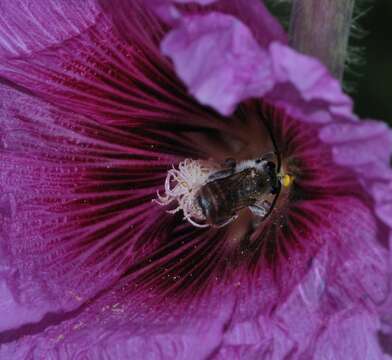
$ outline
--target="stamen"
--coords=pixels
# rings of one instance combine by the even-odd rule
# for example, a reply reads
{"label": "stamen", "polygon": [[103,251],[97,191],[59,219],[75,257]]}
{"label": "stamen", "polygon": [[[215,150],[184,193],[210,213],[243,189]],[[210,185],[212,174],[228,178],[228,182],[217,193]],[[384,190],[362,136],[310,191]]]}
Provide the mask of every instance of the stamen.
{"label": "stamen", "polygon": [[196,194],[201,187],[206,184],[208,179],[211,174],[216,172],[220,167],[212,161],[186,159],[178,165],[178,170],[173,167],[168,173],[165,182],[165,194],[163,195],[157,192],[158,199],[152,200],[162,206],[168,205],[172,203],[178,203],[177,207],[171,210],[167,210],[168,213],[174,214],[181,210],[183,211],[184,217],[187,220],[193,225],[201,228],[210,226],[207,224],[202,222],[206,220],[200,207],[195,199]]}

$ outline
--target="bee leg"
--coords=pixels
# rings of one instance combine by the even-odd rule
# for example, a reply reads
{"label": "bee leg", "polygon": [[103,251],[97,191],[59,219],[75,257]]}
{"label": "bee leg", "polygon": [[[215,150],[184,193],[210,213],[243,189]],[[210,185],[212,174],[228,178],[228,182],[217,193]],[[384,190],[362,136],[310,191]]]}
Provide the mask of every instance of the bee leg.
{"label": "bee leg", "polygon": [[268,211],[265,208],[253,205],[251,206],[249,206],[249,208],[253,214],[254,215],[258,217],[262,218],[266,215]]}
{"label": "bee leg", "polygon": [[215,226],[213,227],[220,228],[221,228],[227,225],[233,221],[239,216],[237,215],[235,215],[227,219],[223,220],[223,221],[213,225]]}
{"label": "bee leg", "polygon": [[257,219],[260,222],[268,215],[271,209],[271,203],[265,200],[262,200],[257,202],[253,205],[249,206],[249,208],[253,214]]}
{"label": "bee leg", "polygon": [[254,216],[251,222],[253,230],[255,230],[263,221],[267,216],[268,212],[263,208],[257,207],[255,206],[251,206],[249,207]]}

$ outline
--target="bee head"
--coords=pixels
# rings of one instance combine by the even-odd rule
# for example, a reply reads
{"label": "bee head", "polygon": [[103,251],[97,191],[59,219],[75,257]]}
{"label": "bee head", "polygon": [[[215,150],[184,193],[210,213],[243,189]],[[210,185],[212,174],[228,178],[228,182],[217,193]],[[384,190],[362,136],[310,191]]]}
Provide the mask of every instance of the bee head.
{"label": "bee head", "polygon": [[278,180],[277,172],[276,169],[276,165],[274,162],[270,161],[269,160],[265,166],[265,167],[268,174],[269,180],[271,184],[271,194],[277,194],[279,190],[280,184]]}
{"label": "bee head", "polygon": [[271,174],[275,172],[276,166],[276,164],[274,162],[270,161],[268,161],[266,165],[266,167],[267,171]]}
{"label": "bee head", "polygon": [[258,171],[263,171],[267,170],[268,173],[269,171],[266,167],[269,161],[263,158],[257,158],[259,159],[255,159],[253,163],[256,169],[257,167]]}

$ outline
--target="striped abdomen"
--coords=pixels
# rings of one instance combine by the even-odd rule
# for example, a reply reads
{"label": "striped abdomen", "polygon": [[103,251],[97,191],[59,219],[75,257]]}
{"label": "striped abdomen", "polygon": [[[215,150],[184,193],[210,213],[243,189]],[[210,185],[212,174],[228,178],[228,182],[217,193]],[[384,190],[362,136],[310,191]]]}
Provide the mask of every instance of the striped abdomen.
{"label": "striped abdomen", "polygon": [[252,169],[246,169],[239,173],[207,183],[200,189],[196,197],[196,200],[209,224],[216,225],[226,221],[234,215],[241,209],[249,206],[255,203],[259,195],[267,190],[268,182],[265,175]]}

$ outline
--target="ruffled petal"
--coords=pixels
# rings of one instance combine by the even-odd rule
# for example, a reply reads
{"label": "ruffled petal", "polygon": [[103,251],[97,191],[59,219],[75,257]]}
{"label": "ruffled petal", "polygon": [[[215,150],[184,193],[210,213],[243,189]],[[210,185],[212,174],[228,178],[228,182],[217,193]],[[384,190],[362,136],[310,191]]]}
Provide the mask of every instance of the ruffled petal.
{"label": "ruffled petal", "polygon": [[382,203],[388,203],[392,201],[392,181],[387,181],[383,182],[379,182],[374,185],[371,190],[372,194],[377,202]]}
{"label": "ruffled petal", "polygon": [[[184,81],[192,95],[203,104],[211,106],[223,115],[230,115],[239,103],[245,99],[265,96],[265,98],[286,109],[288,113],[297,119],[310,122],[325,123],[331,121],[333,116],[344,117],[355,120],[352,111],[352,101],[342,92],[338,81],[332,77],[325,67],[313,58],[298,53],[278,41],[261,44],[255,38],[251,30],[236,18],[215,12],[205,15],[183,16],[177,26],[166,35],[161,44],[162,52],[171,58],[175,66],[177,75]],[[193,67],[188,66],[191,60]]]}
{"label": "ruffled petal", "polygon": [[[245,98],[261,96],[271,88],[270,65],[270,60],[267,54],[267,46],[274,41],[287,42],[287,38],[278,22],[270,15],[262,3],[255,1],[232,0],[228,1],[219,1],[207,6],[210,15],[205,15],[205,9],[198,6],[186,6],[176,7],[172,1],[152,1],[147,3],[161,19],[170,24],[169,28],[163,27],[166,34],[161,47],[164,53],[174,61],[179,76],[199,102],[213,107],[222,114],[227,115],[233,112],[237,104]],[[120,33],[127,38],[129,22],[124,19],[123,14],[129,12],[129,3],[122,0],[117,0],[115,5],[105,0],[101,0],[104,10],[114,18]],[[188,67],[189,59],[192,59],[193,67]],[[219,61],[218,66],[213,66],[214,61]]]}
{"label": "ruffled petal", "polygon": [[379,328],[379,322],[377,317],[372,317],[365,313],[362,313],[356,309],[351,309],[337,317],[330,319],[326,328],[317,341],[313,354],[315,358],[323,358],[327,359],[331,358],[340,359],[364,360],[369,359],[385,359],[383,351],[378,341],[377,332]]}
{"label": "ruffled petal", "polygon": [[343,144],[333,147],[333,152],[335,160],[338,164],[355,167],[355,166],[369,163],[380,162],[388,163],[387,162],[391,153],[389,139],[381,136],[361,142]]}
{"label": "ruffled petal", "polygon": [[370,121],[362,121],[357,123],[336,123],[323,127],[320,132],[320,136],[321,140],[327,143],[332,144],[338,144],[361,140],[359,141],[368,140],[374,138],[378,139],[383,136],[389,132],[388,126],[384,122]]}
{"label": "ruffled petal", "polygon": [[392,132],[385,123],[374,121],[363,121],[354,123],[346,122],[335,122],[329,125],[323,127],[320,131],[320,139],[325,142],[331,145],[333,154],[336,163],[352,167],[361,166],[359,165],[381,163],[388,164],[392,151],[392,140],[391,136]]}
{"label": "ruffled petal", "polygon": [[288,42],[288,36],[279,22],[266,8],[263,1],[255,0],[220,0],[212,7],[214,11],[218,11],[230,15],[234,16],[249,28],[249,29],[259,45],[263,48],[267,48],[270,43],[275,42],[279,42],[285,44]]}
{"label": "ruffled petal", "polygon": [[[226,334],[224,341],[217,354],[216,359],[250,359],[254,360],[267,358],[272,359],[294,358],[307,359],[315,358],[320,359],[358,360],[377,359],[386,359],[378,340],[377,333],[379,326],[377,316],[371,316],[361,309],[352,308],[330,316],[328,321],[318,323],[318,329],[308,337],[298,334],[296,339],[291,336],[297,332],[302,332],[304,328],[303,321],[297,322],[295,330],[286,328],[284,321],[278,317],[274,318],[259,317],[257,320],[239,323]],[[319,321],[319,319],[307,319],[310,321]]]}
{"label": "ruffled petal", "polygon": [[276,42],[270,45],[270,50],[271,62],[273,65],[273,77],[275,80],[275,86],[266,98],[285,108],[288,113],[298,120],[316,123],[328,123],[334,118],[344,118],[348,120],[355,120],[356,118],[352,111],[352,102],[350,98],[342,92],[339,82],[333,78],[324,65],[317,60],[308,56],[299,53],[285,45]]}
{"label": "ruffled petal", "polygon": [[[157,319],[146,322],[146,318],[132,315],[133,321],[129,321],[124,325],[124,309],[118,304],[113,305],[102,305],[97,316],[96,309],[93,315],[88,316],[89,310],[85,309],[82,315],[75,314],[71,320],[66,319],[59,324],[55,324],[37,333],[34,329],[34,323],[31,330],[24,333],[24,337],[17,342],[10,342],[11,337],[7,338],[0,334],[0,341],[2,345],[0,351],[0,357],[6,359],[24,360],[25,358],[63,360],[83,358],[89,360],[94,360],[102,357],[113,360],[122,359],[151,359],[156,360],[181,359],[192,359],[196,360],[206,358],[214,354],[215,350],[221,342],[226,322],[230,320],[231,307],[206,321],[175,324],[170,322],[170,326]],[[98,325],[92,325],[90,321],[95,322],[94,317],[106,317],[106,321],[102,319]],[[156,322],[155,327],[151,326],[151,322]]]}
{"label": "ruffled petal", "polygon": [[271,89],[273,84],[271,76],[271,64],[266,52],[258,46],[250,31],[242,23],[231,16],[214,13],[204,16],[184,17],[180,26],[170,32],[164,39],[161,45],[162,52],[173,60],[177,74],[186,84],[190,93],[196,97],[201,104],[210,105],[224,115],[232,113],[237,103],[248,98],[261,96]]}
{"label": "ruffled petal", "polygon": [[392,201],[391,201],[387,204],[383,204],[379,205],[376,209],[376,213],[380,218],[382,220],[391,228],[392,228]]}
{"label": "ruffled petal", "polygon": [[0,335],[7,336],[11,329],[15,329],[27,324],[38,322],[48,313],[54,312],[60,310],[58,306],[47,298],[47,293],[44,287],[38,285],[34,276],[24,276],[18,272],[16,268],[11,265],[4,263],[4,254],[0,254],[0,258],[3,264],[0,267],[0,310],[2,317],[0,325]]}
{"label": "ruffled petal", "polygon": [[[327,249],[328,245],[322,249],[314,259],[307,274],[285,302],[268,315],[260,313],[245,321],[239,321],[232,324],[226,332],[217,359],[238,358],[256,359],[262,358],[281,359],[289,356],[302,359],[315,357],[322,358],[326,352],[331,358],[344,359],[379,359],[382,355],[382,351],[378,342],[377,333],[380,327],[378,315],[374,307],[370,310],[365,304],[348,302],[347,293],[353,293],[351,286],[356,280],[362,282],[361,275],[369,277],[370,269],[355,267],[362,261],[361,257],[367,248],[372,243],[364,244],[362,250],[352,255],[352,259],[356,259],[355,264],[346,259],[335,259],[335,249]],[[370,275],[370,281],[363,282],[367,291],[378,299],[385,299],[386,289],[384,259],[383,264],[384,269],[378,268],[381,272]],[[373,266],[379,267],[378,261],[385,256],[381,252],[371,254]],[[348,240],[345,245],[347,251],[353,250],[355,246]],[[342,288],[336,276],[343,280],[346,292],[342,292]],[[351,268],[342,278],[337,272]],[[382,285],[383,291],[379,292],[374,284]],[[360,271],[353,276],[353,272]],[[338,264],[333,262],[337,260]]]}
{"label": "ruffled petal", "polygon": [[[247,25],[257,41],[262,47],[266,47],[271,41],[278,41],[283,43],[287,43],[287,35],[278,21],[269,12],[262,1],[256,0],[176,0],[145,0],[145,3],[164,21],[172,25],[175,29],[182,16],[191,15],[200,15],[206,10],[206,7],[188,6],[176,7],[174,3],[181,4],[191,4],[210,5],[207,9],[210,11],[217,11],[225,14],[234,16],[243,23]],[[116,0],[116,6],[110,11],[117,12],[124,6],[124,0]]]}
{"label": "ruffled petal", "polygon": [[46,0],[40,1],[17,0],[13,1],[0,1],[0,57],[7,57],[18,56],[40,50],[55,45],[81,33],[95,22],[100,11],[95,1],[91,0]]}
{"label": "ruffled petal", "polygon": [[360,121],[362,122],[351,123],[337,122],[323,127],[320,131],[320,139],[325,142],[331,145],[332,152],[336,163],[343,165],[355,171],[363,184],[364,188],[373,198],[376,213],[382,221],[392,228],[392,214],[390,211],[392,204],[391,190],[390,186],[392,175],[392,170],[390,166],[390,161],[392,153],[392,131],[386,124],[375,121]]}

